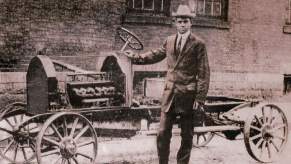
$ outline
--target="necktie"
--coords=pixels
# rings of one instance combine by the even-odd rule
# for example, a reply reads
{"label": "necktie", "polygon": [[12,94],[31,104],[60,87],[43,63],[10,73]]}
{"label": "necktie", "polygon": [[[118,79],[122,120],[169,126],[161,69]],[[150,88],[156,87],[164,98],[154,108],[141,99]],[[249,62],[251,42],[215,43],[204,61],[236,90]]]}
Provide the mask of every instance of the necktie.
{"label": "necktie", "polygon": [[176,50],[178,55],[179,53],[180,55],[181,47],[182,37],[180,37]]}

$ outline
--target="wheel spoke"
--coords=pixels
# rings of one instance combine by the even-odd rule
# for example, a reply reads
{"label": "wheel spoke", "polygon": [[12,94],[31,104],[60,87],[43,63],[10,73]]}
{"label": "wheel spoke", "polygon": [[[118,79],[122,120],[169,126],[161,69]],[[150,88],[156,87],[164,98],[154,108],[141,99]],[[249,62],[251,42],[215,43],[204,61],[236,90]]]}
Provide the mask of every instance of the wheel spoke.
{"label": "wheel spoke", "polygon": [[7,154],[6,153],[8,150],[12,145],[15,141],[13,140],[15,139],[11,140],[4,150],[3,149],[3,154]]}
{"label": "wheel spoke", "polygon": [[285,124],[281,124],[279,125],[278,125],[270,130],[272,131],[273,132],[286,127],[286,125]]}
{"label": "wheel spoke", "polygon": [[16,146],[14,150],[14,157],[13,158],[15,162],[16,160],[18,149],[18,144],[16,144]]}
{"label": "wheel spoke", "polygon": [[24,159],[27,161],[28,160],[24,147],[21,148],[23,155]]}
{"label": "wheel spoke", "polygon": [[13,137],[11,136],[8,137],[0,140],[0,142],[2,142],[9,139],[13,139]]}
{"label": "wheel spoke", "polygon": [[200,134],[197,134],[197,139],[196,143],[199,144]]}
{"label": "wheel spoke", "polygon": [[72,127],[70,134],[70,137],[73,137],[77,124],[79,120],[78,116],[74,121]]}
{"label": "wheel spoke", "polygon": [[263,122],[264,125],[265,123],[266,125],[267,121],[265,110],[265,107],[262,107],[261,111],[262,109]]}
{"label": "wheel spoke", "polygon": [[208,140],[207,139],[205,135],[206,134],[202,134],[204,141]]}
{"label": "wheel spoke", "polygon": [[14,127],[10,121],[8,121],[10,120],[6,118],[4,119],[8,124],[13,130]]}
{"label": "wheel spoke", "polygon": [[260,125],[261,127],[263,124],[260,119],[259,119],[257,115],[254,116],[257,121]]}
{"label": "wheel spoke", "polygon": [[273,107],[271,105],[270,109],[268,123],[269,121],[269,125],[271,125],[273,120]]}
{"label": "wheel spoke", "polygon": [[51,139],[47,137],[43,137],[44,140],[52,144],[52,145],[59,146],[59,143],[58,142]]}
{"label": "wheel spoke", "polygon": [[271,134],[273,137],[283,140],[283,141],[286,140],[284,137],[273,134]]}
{"label": "wheel spoke", "polygon": [[258,149],[259,147],[262,143],[264,140],[262,137],[255,145]]}
{"label": "wheel spoke", "polygon": [[73,158],[73,162],[74,160],[75,164],[79,164],[78,160],[74,157]]}
{"label": "wheel spoke", "polygon": [[85,128],[82,129],[80,133],[79,131],[79,133],[74,139],[76,143],[78,139],[89,129],[89,125],[86,125]]}
{"label": "wheel spoke", "polygon": [[64,139],[63,138],[55,125],[52,123],[51,126],[55,133],[56,133],[60,140]]}
{"label": "wheel spoke", "polygon": [[85,154],[78,152],[76,154],[84,157],[91,160],[92,162],[93,160],[93,158]]}
{"label": "wheel spoke", "polygon": [[55,150],[51,150],[43,153],[40,155],[43,157],[55,154],[59,154],[59,152],[60,154],[59,149],[53,149]]}
{"label": "wheel spoke", "polygon": [[80,147],[88,145],[94,143],[94,142],[93,138],[92,140],[83,142],[78,144],[77,143],[77,147]]}
{"label": "wheel spoke", "polygon": [[60,154],[53,163],[53,164],[57,164],[57,163],[62,157]]}
{"label": "wheel spoke", "polygon": [[67,136],[68,136],[68,132],[67,125],[66,117],[63,117],[63,127],[64,133],[64,137]]}
{"label": "wheel spoke", "polygon": [[24,114],[23,113],[20,117],[20,122],[23,122],[24,118]]}
{"label": "wheel spoke", "polygon": [[16,126],[18,124],[18,120],[17,120],[16,116],[13,116],[13,119]]}
{"label": "wheel spoke", "polygon": [[263,141],[261,149],[261,152],[260,157],[262,157],[264,152],[264,150],[266,147],[266,141]]}
{"label": "wheel spoke", "polygon": [[252,141],[261,137],[261,134],[257,134],[257,135],[250,137],[251,142]]}
{"label": "wheel spoke", "polygon": [[272,158],[270,146],[269,141],[266,146],[267,146],[267,149],[269,158]]}
{"label": "wheel spoke", "polygon": [[253,129],[257,131],[261,132],[261,129],[255,126],[252,125],[250,126],[252,130]]}
{"label": "wheel spoke", "polygon": [[270,142],[276,150],[277,152],[281,152],[280,151],[277,145],[271,140]]}
{"label": "wheel spoke", "polygon": [[62,160],[61,164],[65,164],[67,160],[64,158],[62,158]]}

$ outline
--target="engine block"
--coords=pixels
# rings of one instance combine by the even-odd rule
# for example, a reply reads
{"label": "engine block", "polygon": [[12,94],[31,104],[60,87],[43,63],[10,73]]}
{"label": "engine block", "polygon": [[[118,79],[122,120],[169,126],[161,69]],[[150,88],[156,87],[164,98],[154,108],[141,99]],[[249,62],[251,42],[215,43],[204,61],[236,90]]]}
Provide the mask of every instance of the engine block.
{"label": "engine block", "polygon": [[[125,88],[117,84],[113,79],[113,73],[88,73],[86,74],[73,74],[67,75],[68,79],[66,83],[66,88],[69,98],[70,104],[75,107],[94,107],[115,106],[120,106],[124,103],[125,99],[124,98],[125,94],[124,90]],[[124,83],[124,78],[120,77],[120,81],[118,82]]]}

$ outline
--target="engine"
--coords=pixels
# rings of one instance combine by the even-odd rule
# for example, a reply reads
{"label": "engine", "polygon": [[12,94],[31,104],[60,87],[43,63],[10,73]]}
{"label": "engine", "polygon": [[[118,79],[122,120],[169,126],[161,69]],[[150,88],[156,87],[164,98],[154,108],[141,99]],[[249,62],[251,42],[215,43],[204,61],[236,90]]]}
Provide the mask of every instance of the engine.
{"label": "engine", "polygon": [[38,55],[32,59],[29,65],[27,73],[27,94],[28,112],[34,114],[47,113],[45,112],[57,111],[66,109],[79,110],[86,108],[103,109],[108,109],[111,107],[115,107],[130,106],[131,96],[131,68],[127,69],[122,68],[115,57],[111,56],[102,61],[101,67],[99,72],[87,71],[63,62],[52,60],[48,56]]}

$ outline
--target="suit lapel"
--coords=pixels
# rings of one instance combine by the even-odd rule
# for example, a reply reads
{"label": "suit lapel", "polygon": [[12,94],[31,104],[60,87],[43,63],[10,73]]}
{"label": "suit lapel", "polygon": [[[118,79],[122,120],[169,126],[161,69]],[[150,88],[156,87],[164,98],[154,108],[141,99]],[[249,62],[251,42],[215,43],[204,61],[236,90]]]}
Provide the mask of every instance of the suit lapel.
{"label": "suit lapel", "polygon": [[180,53],[179,55],[178,53],[178,58],[174,67],[175,70],[178,65],[186,55],[188,50],[192,47],[193,44],[195,39],[192,35],[193,34],[190,34],[187,39],[185,44],[181,52]]}

